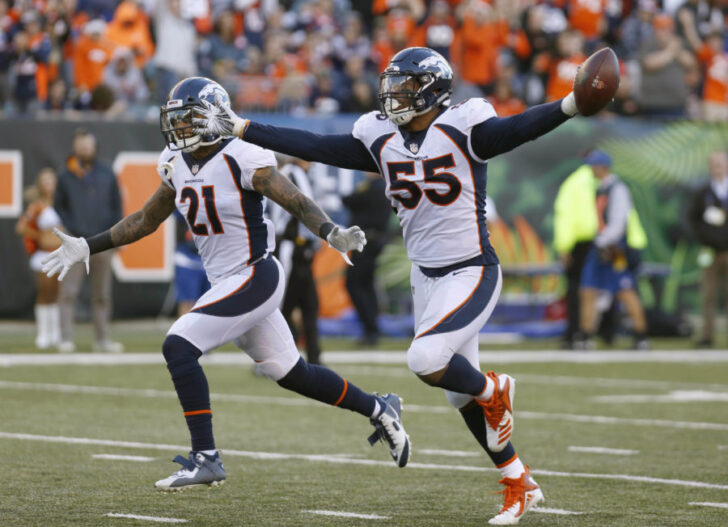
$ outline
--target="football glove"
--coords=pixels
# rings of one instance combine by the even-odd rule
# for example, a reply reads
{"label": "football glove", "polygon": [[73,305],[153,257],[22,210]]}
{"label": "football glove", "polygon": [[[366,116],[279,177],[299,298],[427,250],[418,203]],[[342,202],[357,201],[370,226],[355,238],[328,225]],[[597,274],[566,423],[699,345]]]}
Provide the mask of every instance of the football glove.
{"label": "football glove", "polygon": [[89,262],[90,252],[88,244],[84,238],[70,236],[54,228],[53,231],[60,239],[62,243],[60,247],[44,258],[41,263],[43,264],[42,270],[49,278],[60,272],[57,280],[62,281],[72,266],[80,262],[85,262],[87,275],[89,271]]}
{"label": "football glove", "polygon": [[573,91],[561,100],[561,108],[562,112],[569,116],[573,116],[578,113],[578,109],[576,105],[575,97]]}
{"label": "football glove", "polygon": [[241,138],[242,134],[250,121],[240,118],[222,99],[219,94],[215,94],[215,104],[203,99],[201,102],[203,106],[197,111],[203,116],[193,118],[194,131],[200,135],[211,134],[217,135],[225,137],[230,136]]}
{"label": "football glove", "polygon": [[353,265],[347,254],[350,250],[356,250],[361,252],[366,244],[366,237],[364,232],[357,226],[353,226],[343,230],[339,226],[335,226],[326,239],[330,246],[341,253],[342,257],[348,265]]}

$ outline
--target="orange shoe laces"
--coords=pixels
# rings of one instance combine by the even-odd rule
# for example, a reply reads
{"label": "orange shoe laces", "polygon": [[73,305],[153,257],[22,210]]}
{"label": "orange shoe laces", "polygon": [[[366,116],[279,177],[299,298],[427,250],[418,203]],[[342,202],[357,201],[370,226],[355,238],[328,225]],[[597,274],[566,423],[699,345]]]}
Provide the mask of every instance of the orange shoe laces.
{"label": "orange shoe laces", "polygon": [[476,402],[482,407],[486,421],[492,429],[497,430],[500,423],[506,410],[512,411],[508,395],[510,379],[507,379],[502,391],[500,390],[499,381],[495,373],[489,370],[486,375],[495,382],[495,387],[492,396],[487,402],[476,398]]}
{"label": "orange shoe laces", "polygon": [[513,506],[517,504],[520,506],[516,516],[520,516],[523,512],[525,501],[525,496],[526,490],[532,490],[531,488],[527,489],[526,484],[526,478],[528,475],[528,470],[517,479],[507,478],[500,479],[498,483],[504,485],[506,488],[493,494],[504,494],[504,503],[499,513],[502,513],[508,510]]}

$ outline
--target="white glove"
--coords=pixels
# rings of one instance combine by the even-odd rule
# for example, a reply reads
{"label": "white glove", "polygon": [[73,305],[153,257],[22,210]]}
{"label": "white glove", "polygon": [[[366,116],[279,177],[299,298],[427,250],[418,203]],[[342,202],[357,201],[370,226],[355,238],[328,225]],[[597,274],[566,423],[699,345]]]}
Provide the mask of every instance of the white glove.
{"label": "white glove", "polygon": [[563,113],[569,116],[573,116],[578,113],[578,109],[576,105],[575,98],[573,91],[561,100],[561,109]]}
{"label": "white glove", "polygon": [[53,231],[62,241],[62,245],[43,259],[41,263],[43,264],[42,270],[48,277],[52,277],[60,271],[58,279],[61,282],[72,266],[80,262],[85,262],[87,275],[89,271],[89,261],[90,253],[88,245],[84,238],[70,236],[54,228]]}
{"label": "white glove", "polygon": [[353,265],[347,254],[347,251],[356,250],[361,252],[366,244],[366,237],[363,231],[357,226],[353,226],[343,230],[339,226],[335,226],[326,239],[330,246],[341,253],[342,257],[349,266]]}
{"label": "white glove", "polygon": [[219,135],[224,137],[233,136],[240,138],[242,133],[249,123],[248,119],[243,119],[236,115],[229,105],[224,102],[219,94],[215,94],[215,104],[213,104],[203,99],[202,106],[199,110],[203,117],[193,118],[194,131],[200,135],[209,134]]}

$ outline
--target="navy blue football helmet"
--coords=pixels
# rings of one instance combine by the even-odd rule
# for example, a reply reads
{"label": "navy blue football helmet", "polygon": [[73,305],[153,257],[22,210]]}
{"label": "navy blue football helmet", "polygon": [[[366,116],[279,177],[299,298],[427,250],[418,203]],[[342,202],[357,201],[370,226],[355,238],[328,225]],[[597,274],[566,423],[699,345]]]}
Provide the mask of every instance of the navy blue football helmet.
{"label": "navy blue football helmet", "polygon": [[421,115],[435,107],[448,105],[452,90],[453,71],[446,59],[439,53],[429,48],[421,47],[411,47],[398,52],[390,61],[386,69],[380,74],[378,96],[382,113],[398,126],[408,124],[416,115]]}
{"label": "navy blue football helmet", "polygon": [[206,102],[214,105],[217,97],[224,104],[230,105],[230,99],[225,89],[215,81],[204,77],[190,77],[181,81],[171,90],[166,103],[160,110],[160,125],[162,134],[169,148],[174,151],[191,152],[202,146],[211,146],[222,140],[222,136],[211,134],[200,135],[194,131],[193,117],[199,117],[197,109],[203,109]]}

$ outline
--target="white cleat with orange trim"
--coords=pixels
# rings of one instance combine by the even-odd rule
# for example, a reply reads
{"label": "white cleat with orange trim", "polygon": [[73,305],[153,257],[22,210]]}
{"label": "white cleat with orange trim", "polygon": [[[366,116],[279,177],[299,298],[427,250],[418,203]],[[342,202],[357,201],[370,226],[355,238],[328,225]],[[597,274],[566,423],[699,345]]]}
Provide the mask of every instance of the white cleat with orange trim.
{"label": "white cleat with orange trim", "polygon": [[505,374],[496,375],[492,370],[485,375],[495,382],[495,388],[492,395],[489,399],[483,399],[475,396],[475,401],[480,405],[484,412],[486,429],[487,445],[492,452],[500,452],[505,448],[510,440],[514,428],[513,407],[513,402],[515,395],[515,379]]}
{"label": "white cleat with orange trim", "polygon": [[530,475],[529,467],[525,466],[525,472],[518,478],[504,478],[498,481],[507,487],[498,493],[504,493],[504,503],[499,513],[488,521],[490,525],[516,525],[529,509],[545,499],[540,487]]}

